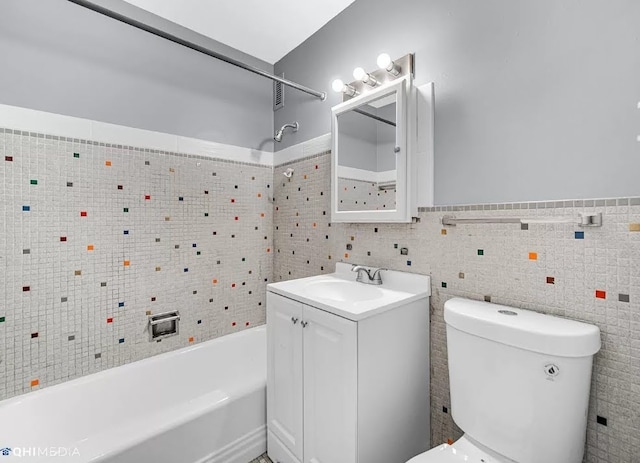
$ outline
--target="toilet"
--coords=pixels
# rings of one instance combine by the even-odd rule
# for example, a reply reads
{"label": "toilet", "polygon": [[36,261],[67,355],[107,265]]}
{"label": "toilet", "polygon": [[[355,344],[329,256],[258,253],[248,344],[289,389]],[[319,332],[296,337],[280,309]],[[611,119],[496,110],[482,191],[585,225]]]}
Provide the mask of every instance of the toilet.
{"label": "toilet", "polygon": [[464,436],[451,445],[444,444],[412,458],[408,463],[581,463],[583,459],[593,358],[600,348],[600,333],[597,326],[525,310],[454,297],[445,303],[444,316],[446,325],[452,418],[464,432]]}

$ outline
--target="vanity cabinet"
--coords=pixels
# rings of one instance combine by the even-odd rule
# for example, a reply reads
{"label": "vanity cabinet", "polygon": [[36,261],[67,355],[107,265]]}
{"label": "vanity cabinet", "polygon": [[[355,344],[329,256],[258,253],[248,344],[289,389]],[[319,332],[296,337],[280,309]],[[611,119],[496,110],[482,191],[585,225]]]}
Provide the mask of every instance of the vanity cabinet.
{"label": "vanity cabinet", "polygon": [[267,404],[268,454],[275,463],[403,463],[429,448],[429,295],[370,316],[361,313],[347,319],[344,312],[332,313],[326,304],[288,292],[288,286],[296,283],[285,282],[269,285],[267,295]]}
{"label": "vanity cabinet", "polygon": [[268,404],[267,418],[269,429],[293,455],[294,461],[276,457],[281,463],[292,462],[336,463],[356,461],[357,367],[357,323],[269,292],[267,298],[268,336],[270,340],[268,347]]}

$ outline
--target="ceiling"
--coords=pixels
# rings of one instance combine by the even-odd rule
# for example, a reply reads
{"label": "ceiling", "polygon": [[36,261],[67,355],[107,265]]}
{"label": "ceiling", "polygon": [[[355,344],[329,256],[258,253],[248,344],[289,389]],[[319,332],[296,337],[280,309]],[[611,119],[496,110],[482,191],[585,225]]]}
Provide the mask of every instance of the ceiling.
{"label": "ceiling", "polygon": [[132,4],[267,62],[273,64],[290,52],[353,2],[354,0],[208,0],[126,0]]}

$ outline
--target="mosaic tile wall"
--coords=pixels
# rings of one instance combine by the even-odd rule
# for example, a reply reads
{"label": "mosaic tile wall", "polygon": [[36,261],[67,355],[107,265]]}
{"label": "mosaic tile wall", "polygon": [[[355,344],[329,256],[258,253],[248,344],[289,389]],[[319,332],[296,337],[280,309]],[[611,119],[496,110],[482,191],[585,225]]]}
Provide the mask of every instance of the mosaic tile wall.
{"label": "mosaic tile wall", "polygon": [[[275,279],[288,279],[333,271],[335,260],[432,275],[432,297],[431,303],[432,441],[435,445],[462,435],[451,419],[443,306],[448,297],[459,296],[526,308],[594,323],[601,328],[603,347],[595,360],[585,462],[612,463],[640,463],[640,198],[614,200],[553,202],[456,207],[425,210],[419,213],[420,222],[415,224],[329,224],[329,153],[290,164],[296,171],[290,182],[275,184]],[[570,224],[532,224],[462,225],[444,228],[439,221],[445,213],[461,217],[484,216],[514,216],[523,217],[572,216],[591,211],[604,212],[604,227],[582,229]],[[319,221],[327,234],[300,234],[298,230],[311,230],[310,225]],[[408,248],[408,256],[399,254],[402,247]]]}
{"label": "mosaic tile wall", "polygon": [[[260,324],[265,322],[265,287],[273,272],[272,241],[271,168],[182,154],[123,147],[0,129],[0,207],[2,234],[0,241],[0,400],[12,396]],[[179,309],[181,316],[180,335],[150,343],[147,330],[148,315]]]}
{"label": "mosaic tile wall", "polygon": [[345,178],[339,178],[338,187],[342,193],[339,206],[338,207],[339,211],[377,210],[390,209],[395,209],[395,189],[380,189],[377,183]]}

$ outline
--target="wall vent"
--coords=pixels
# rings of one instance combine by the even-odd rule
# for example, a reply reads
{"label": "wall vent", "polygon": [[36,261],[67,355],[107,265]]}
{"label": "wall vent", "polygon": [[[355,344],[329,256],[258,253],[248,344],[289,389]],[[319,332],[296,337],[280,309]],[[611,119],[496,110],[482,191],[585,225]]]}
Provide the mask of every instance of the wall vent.
{"label": "wall vent", "polygon": [[[273,110],[276,111],[284,107],[284,86],[281,82],[273,81]],[[280,76],[284,78],[284,73]]]}

